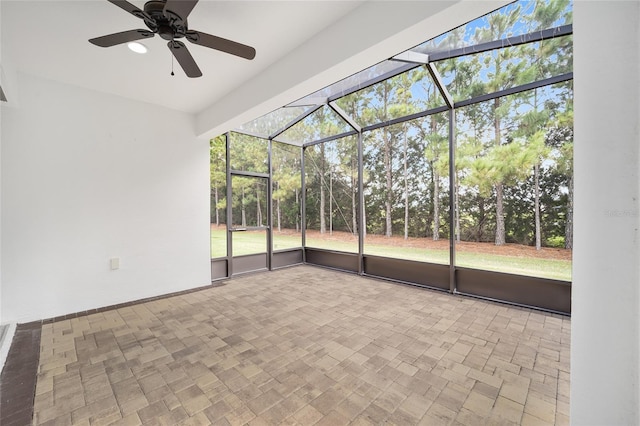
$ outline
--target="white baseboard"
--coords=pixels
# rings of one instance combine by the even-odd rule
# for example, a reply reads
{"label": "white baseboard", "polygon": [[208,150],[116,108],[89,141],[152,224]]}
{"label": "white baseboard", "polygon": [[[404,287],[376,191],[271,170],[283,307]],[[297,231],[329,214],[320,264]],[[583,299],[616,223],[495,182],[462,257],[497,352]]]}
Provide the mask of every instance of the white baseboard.
{"label": "white baseboard", "polygon": [[16,323],[10,323],[4,334],[0,343],[0,371],[3,369],[7,356],[9,352],[16,328]]}

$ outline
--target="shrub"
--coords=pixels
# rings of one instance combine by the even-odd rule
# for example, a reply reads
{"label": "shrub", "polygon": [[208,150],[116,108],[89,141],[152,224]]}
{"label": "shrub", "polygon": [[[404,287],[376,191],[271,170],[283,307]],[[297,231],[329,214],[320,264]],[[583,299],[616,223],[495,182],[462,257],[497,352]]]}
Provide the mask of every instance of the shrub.
{"label": "shrub", "polygon": [[554,236],[546,239],[546,246],[556,248],[564,248],[565,246],[565,240],[564,236]]}

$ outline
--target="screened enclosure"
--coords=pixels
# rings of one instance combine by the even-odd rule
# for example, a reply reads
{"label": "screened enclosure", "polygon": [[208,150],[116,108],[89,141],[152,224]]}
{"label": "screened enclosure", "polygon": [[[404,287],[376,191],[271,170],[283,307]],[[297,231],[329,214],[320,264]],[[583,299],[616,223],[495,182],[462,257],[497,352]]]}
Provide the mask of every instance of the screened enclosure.
{"label": "screened enclosure", "polygon": [[213,280],[241,273],[307,263],[437,289],[570,314],[573,199],[573,166],[572,3],[566,0],[550,1],[517,1],[265,115],[211,141],[211,244]]}

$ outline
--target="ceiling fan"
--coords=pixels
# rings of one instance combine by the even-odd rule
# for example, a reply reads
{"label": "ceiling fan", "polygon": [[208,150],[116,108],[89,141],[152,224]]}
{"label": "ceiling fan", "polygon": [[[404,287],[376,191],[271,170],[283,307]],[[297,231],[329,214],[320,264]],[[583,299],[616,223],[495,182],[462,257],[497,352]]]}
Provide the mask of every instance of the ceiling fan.
{"label": "ceiling fan", "polygon": [[156,34],[168,42],[169,49],[188,77],[193,78],[203,76],[201,71],[185,45],[177,39],[184,38],[192,43],[214,49],[250,60],[254,58],[256,53],[254,48],[240,43],[194,30],[188,28],[187,18],[199,0],[152,0],[146,2],[142,10],[125,0],[107,0],[110,2],[137,17],[143,20],[148,29],[138,29],[121,32],[90,39],[89,42],[100,47],[107,47],[152,37]]}

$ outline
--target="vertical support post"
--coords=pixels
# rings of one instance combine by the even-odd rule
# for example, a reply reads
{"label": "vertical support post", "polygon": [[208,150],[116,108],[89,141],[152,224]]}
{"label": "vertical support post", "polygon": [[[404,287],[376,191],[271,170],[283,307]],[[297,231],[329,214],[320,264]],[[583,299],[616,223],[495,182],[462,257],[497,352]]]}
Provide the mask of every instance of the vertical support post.
{"label": "vertical support post", "polygon": [[302,146],[301,149],[301,190],[300,199],[301,207],[300,212],[301,216],[300,220],[301,226],[301,239],[303,259],[303,263],[306,263],[306,192],[305,169],[305,153],[306,147]]}
{"label": "vertical support post", "polygon": [[270,272],[272,270],[273,252],[273,238],[272,231],[273,227],[272,208],[272,139],[268,139],[268,157],[267,161],[268,165],[267,192],[266,196],[267,226],[267,267]]}
{"label": "vertical support post", "polygon": [[363,181],[363,134],[361,128],[358,132],[358,140],[357,144],[358,156],[358,214],[358,243],[359,265],[359,274],[362,275],[365,273],[364,268],[364,241],[366,225],[364,222],[364,212],[365,206],[364,202]]}
{"label": "vertical support post", "polygon": [[455,133],[456,126],[455,119],[455,109],[453,106],[449,111],[449,225],[450,265],[449,290],[452,294],[456,292],[456,276],[455,261],[456,223],[455,219],[456,211],[455,212],[456,205],[455,194],[456,182],[455,153],[456,142]]}
{"label": "vertical support post", "polygon": [[332,199],[333,193],[333,165],[330,165],[329,170],[329,235],[333,235],[333,209],[332,211],[333,205]]}
{"label": "vertical support post", "polygon": [[229,132],[225,133],[226,151],[225,153],[226,157],[226,223],[227,233],[226,231],[227,239],[227,277],[231,277],[233,275],[232,236],[232,183],[231,172],[230,153],[231,137]]}

